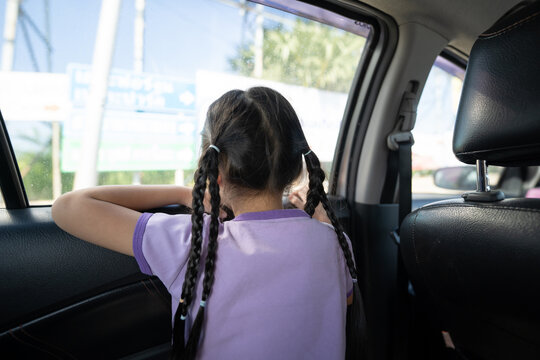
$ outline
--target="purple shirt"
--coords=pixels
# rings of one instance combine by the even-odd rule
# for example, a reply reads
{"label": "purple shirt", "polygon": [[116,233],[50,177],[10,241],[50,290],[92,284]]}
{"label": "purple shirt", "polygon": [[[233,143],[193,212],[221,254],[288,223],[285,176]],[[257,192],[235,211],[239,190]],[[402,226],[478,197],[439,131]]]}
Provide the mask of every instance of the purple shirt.
{"label": "purple shirt", "polygon": [[[202,340],[198,353],[198,359],[343,359],[345,352],[345,322],[347,293],[352,287],[352,282],[333,228],[309,217],[303,210],[276,210],[241,214],[231,221],[220,224],[214,286],[207,302]],[[176,311],[185,274],[190,247],[191,216],[143,213],[137,223],[133,239],[134,255],[143,273],[158,276],[172,295],[172,312]],[[202,291],[202,275],[198,281],[198,287],[191,311],[191,318],[195,317]],[[203,258],[206,254],[210,216],[204,215]]]}

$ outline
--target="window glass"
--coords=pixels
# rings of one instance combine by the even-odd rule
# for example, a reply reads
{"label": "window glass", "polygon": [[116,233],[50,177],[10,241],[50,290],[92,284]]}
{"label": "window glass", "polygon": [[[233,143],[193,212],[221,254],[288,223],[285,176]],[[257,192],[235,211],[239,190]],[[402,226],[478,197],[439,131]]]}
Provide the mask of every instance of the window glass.
{"label": "window glass", "polygon": [[[340,124],[353,78],[371,28],[367,25],[303,3],[293,4],[280,0],[270,1],[272,6],[293,7],[286,12],[241,0],[167,1],[123,1],[115,20],[107,24],[100,19],[101,5],[110,14],[114,14],[114,1],[82,1],[59,0],[52,2],[22,1],[18,13],[8,14],[9,7],[0,9],[0,29],[11,15],[15,21],[13,42],[3,41],[0,79],[0,106],[8,127],[30,204],[49,204],[64,191],[95,184],[191,184],[199,146],[199,135],[208,105],[226,91],[235,88],[245,89],[256,85],[271,86],[288,98],[299,115],[309,142],[326,169],[330,169]],[[104,34],[114,34],[115,23],[117,27],[115,42],[107,49],[110,38],[99,38],[98,27],[105,26]],[[107,66],[106,58],[111,58],[110,73]]]}
{"label": "window glass", "polygon": [[[452,140],[454,127],[465,70],[440,56],[436,60],[430,72],[422,93],[418,106],[416,123],[413,131],[414,143],[412,150],[412,192],[423,194],[454,194],[463,193],[463,189],[453,189],[446,178],[447,174],[457,176],[457,172],[461,175],[460,169],[448,170],[436,173],[439,169],[465,166],[455,158],[452,149]],[[475,182],[475,174],[464,168],[462,184],[470,179],[472,173],[472,181]],[[437,179],[437,183],[446,187],[436,186],[435,179]]]}
{"label": "window glass", "polygon": [[[415,143],[412,149],[412,161],[413,165],[412,192],[417,195],[424,194],[434,195],[459,194],[476,189],[476,167],[459,162],[453,153],[452,146],[453,133],[462,86],[465,73],[464,69],[440,56],[436,60],[427,79],[418,107],[416,124],[413,132]],[[492,189],[499,188],[509,197],[524,196],[528,189],[535,186],[540,178],[535,167],[529,169],[523,168],[507,168],[496,166],[488,166],[488,173],[489,183]]]}

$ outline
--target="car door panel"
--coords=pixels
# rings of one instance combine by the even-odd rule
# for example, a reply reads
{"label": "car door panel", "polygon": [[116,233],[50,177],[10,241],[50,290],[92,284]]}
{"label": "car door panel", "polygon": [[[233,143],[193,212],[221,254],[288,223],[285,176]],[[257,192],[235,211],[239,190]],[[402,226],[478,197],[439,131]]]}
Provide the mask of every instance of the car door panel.
{"label": "car door panel", "polygon": [[99,359],[117,358],[151,348],[167,342],[170,337],[170,302],[158,288],[153,280],[149,278],[130,285],[126,285],[76,303],[11,329],[0,335],[0,346],[4,349],[9,358],[38,358],[49,357],[54,358]]}
{"label": "car door panel", "polygon": [[49,207],[12,210],[0,209],[0,252],[4,255],[0,267],[1,274],[0,287],[2,294],[0,302],[0,352],[10,358],[118,358],[168,343],[170,338],[170,298],[166,290],[158,279],[141,274],[134,258],[104,249],[77,239],[60,230],[53,222]]}

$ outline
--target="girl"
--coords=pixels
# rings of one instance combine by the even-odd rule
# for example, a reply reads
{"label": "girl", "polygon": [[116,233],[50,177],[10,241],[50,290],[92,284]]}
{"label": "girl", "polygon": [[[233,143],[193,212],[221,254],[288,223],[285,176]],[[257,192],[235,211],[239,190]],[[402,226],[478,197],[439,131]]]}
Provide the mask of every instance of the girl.
{"label": "girl", "polygon": [[[75,191],[62,196],[53,204],[52,217],[62,229],[84,240],[135,257],[143,273],[158,276],[172,294],[174,318],[172,358],[241,359],[343,359],[345,354],[345,320],[347,301],[356,280],[356,270],[348,242],[330,206],[323,187],[324,175],[317,157],[309,148],[294,110],[283,96],[270,88],[256,87],[246,91],[230,90],[210,106],[202,136],[202,153],[195,176],[193,189],[175,186],[107,186]],[[309,175],[309,187],[303,211],[297,209],[283,210],[282,193],[301,174],[303,155]],[[173,204],[192,205],[192,215],[140,214],[143,210]],[[333,227],[311,218],[320,202]],[[225,204],[236,216],[233,221],[219,222],[220,209]]]}

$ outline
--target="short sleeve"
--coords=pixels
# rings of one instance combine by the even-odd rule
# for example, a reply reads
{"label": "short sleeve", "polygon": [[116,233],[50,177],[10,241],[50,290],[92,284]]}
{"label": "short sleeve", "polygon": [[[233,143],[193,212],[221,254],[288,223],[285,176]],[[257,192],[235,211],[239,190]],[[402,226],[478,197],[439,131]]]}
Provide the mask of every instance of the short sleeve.
{"label": "short sleeve", "polygon": [[189,257],[191,232],[191,216],[183,214],[177,215],[172,215],[160,213],[153,214],[149,213],[143,213],[139,218],[136,225],[133,237],[133,249],[136,260],[142,272],[149,275],[154,275],[158,277],[168,289],[181,273],[185,267]]}

